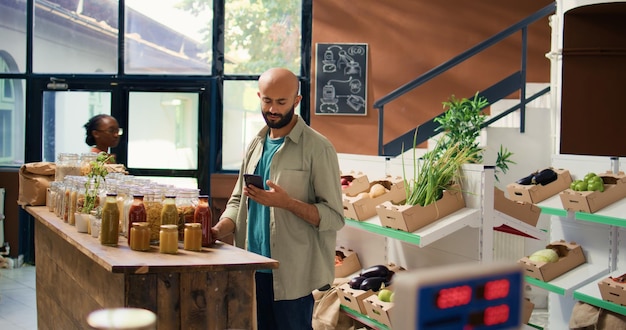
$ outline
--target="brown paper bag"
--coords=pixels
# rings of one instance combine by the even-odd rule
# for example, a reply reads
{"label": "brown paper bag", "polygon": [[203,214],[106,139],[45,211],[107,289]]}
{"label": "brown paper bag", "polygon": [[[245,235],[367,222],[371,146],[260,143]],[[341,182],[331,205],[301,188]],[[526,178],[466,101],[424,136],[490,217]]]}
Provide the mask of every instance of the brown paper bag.
{"label": "brown paper bag", "polygon": [[18,205],[25,206],[30,205],[35,206],[46,205],[46,195],[47,189],[52,181],[55,179],[55,171],[56,167],[55,163],[49,162],[35,162],[22,165],[19,172],[19,184]]}

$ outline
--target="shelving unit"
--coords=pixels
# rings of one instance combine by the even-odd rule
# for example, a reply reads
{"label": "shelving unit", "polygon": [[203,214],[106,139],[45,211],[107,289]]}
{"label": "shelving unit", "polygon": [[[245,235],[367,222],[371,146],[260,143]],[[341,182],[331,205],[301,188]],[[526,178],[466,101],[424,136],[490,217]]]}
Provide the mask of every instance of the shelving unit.
{"label": "shelving unit", "polygon": [[[574,241],[581,245],[587,262],[549,282],[544,282],[526,276],[527,283],[549,291],[549,307],[550,311],[549,328],[567,328],[572,309],[577,300],[621,314],[626,315],[626,307],[602,300],[597,282],[608,276],[620,276],[626,272],[626,259],[617,252],[626,249],[626,242],[619,237],[626,237],[626,200],[619,201],[604,208],[593,214],[584,212],[570,212],[564,209],[559,196],[557,195],[537,204],[541,208],[542,213],[551,215],[551,220],[549,236],[551,241],[563,239],[567,241]],[[553,167],[569,169],[574,179],[579,178],[590,172],[603,173],[616,166],[609,157],[561,155],[554,155],[553,160]]]}

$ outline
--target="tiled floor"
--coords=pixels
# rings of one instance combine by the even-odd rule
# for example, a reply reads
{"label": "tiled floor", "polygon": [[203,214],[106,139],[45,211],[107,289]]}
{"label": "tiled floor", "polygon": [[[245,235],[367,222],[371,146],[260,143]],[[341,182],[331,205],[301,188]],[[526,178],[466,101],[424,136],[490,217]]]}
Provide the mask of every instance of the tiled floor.
{"label": "tiled floor", "polygon": [[0,329],[7,330],[37,330],[36,292],[36,284],[35,267],[31,265],[25,264],[22,267],[11,269],[0,268]]}

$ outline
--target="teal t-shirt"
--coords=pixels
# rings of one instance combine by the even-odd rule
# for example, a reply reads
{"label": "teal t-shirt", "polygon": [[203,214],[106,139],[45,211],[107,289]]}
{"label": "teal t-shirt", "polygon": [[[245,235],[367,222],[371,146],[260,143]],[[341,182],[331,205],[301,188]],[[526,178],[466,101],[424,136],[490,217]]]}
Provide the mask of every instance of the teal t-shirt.
{"label": "teal t-shirt", "polygon": [[[269,226],[270,216],[270,211],[269,207],[257,203],[249,198],[248,222],[248,251],[271,258],[270,243],[270,230]],[[254,174],[260,175],[263,179],[265,189],[268,189],[265,183],[270,177],[270,164],[275,153],[284,142],[284,137],[277,139],[272,139],[268,136],[265,140],[262,156],[257,166]],[[271,272],[271,270],[265,270],[263,271]]]}

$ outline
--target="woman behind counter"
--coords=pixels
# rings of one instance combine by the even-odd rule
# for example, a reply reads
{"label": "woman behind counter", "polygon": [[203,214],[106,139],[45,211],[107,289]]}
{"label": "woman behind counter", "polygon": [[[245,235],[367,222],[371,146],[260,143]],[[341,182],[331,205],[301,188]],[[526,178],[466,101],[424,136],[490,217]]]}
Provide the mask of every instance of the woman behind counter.
{"label": "woman behind counter", "polygon": [[[120,137],[123,133],[123,131],[114,117],[104,114],[100,114],[91,118],[84,126],[86,130],[86,136],[85,140],[86,144],[92,147],[91,152],[97,153],[104,152],[109,154],[111,148],[116,147],[120,141]],[[112,163],[116,163],[114,154],[110,161]]]}

